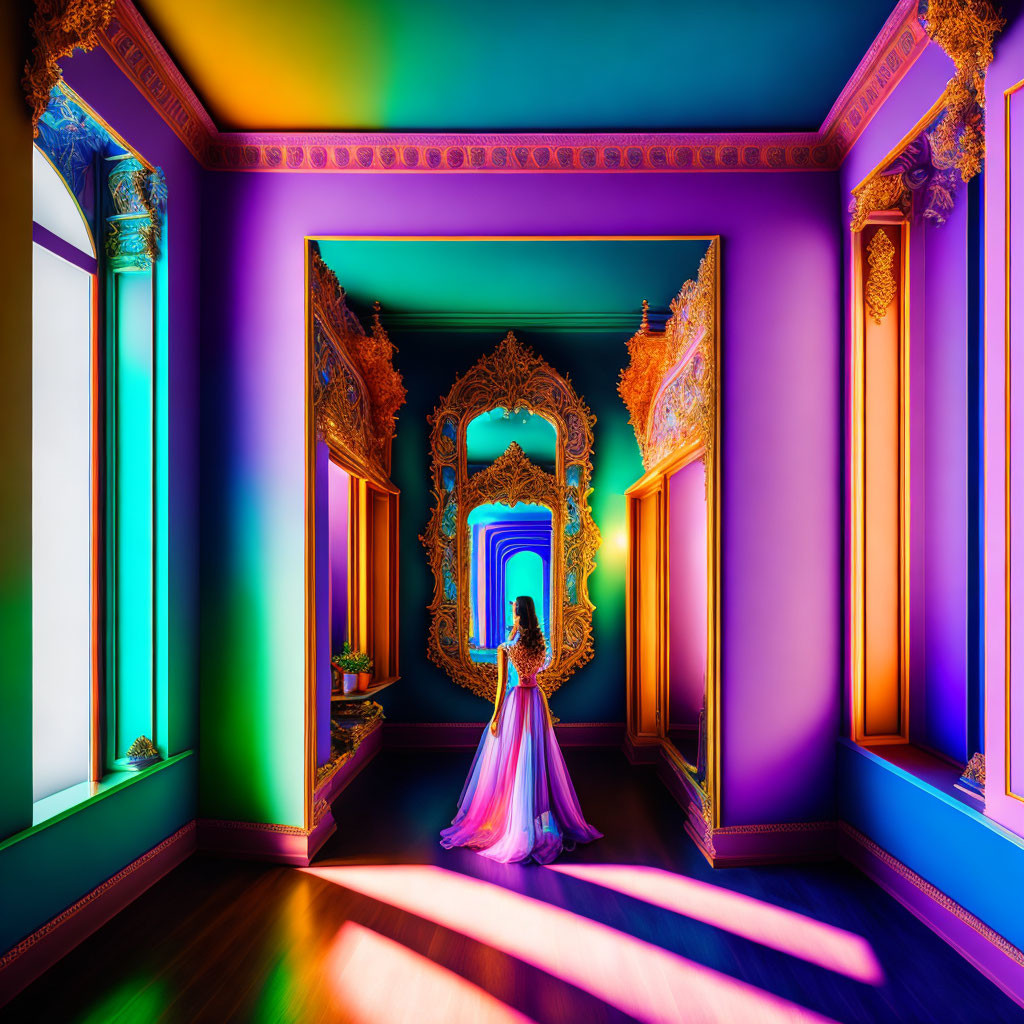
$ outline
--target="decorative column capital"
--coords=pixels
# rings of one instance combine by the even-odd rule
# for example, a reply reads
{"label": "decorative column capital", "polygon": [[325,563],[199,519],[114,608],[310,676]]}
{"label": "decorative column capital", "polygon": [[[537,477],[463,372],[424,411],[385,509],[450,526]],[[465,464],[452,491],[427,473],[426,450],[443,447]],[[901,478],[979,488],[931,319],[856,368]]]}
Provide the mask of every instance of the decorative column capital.
{"label": "decorative column capital", "polygon": [[114,165],[107,180],[116,212],[107,219],[109,230],[106,242],[106,249],[111,268],[115,273],[149,270],[160,255],[160,244],[167,193],[165,178],[160,168],[149,170],[131,153],[108,158]]}
{"label": "decorative column capital", "polygon": [[59,61],[71,55],[76,48],[87,51],[99,43],[101,35],[113,15],[116,0],[36,0],[35,9],[29,23],[36,42],[26,63],[22,83],[31,112],[34,135],[38,134],[38,122],[49,104],[51,92],[62,77]]}

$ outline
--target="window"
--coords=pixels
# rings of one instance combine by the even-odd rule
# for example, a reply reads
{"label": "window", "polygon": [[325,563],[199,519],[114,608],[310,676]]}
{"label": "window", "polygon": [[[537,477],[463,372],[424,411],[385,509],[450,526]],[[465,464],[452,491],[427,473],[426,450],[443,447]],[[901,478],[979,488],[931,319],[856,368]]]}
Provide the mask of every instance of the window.
{"label": "window", "polygon": [[33,392],[32,441],[33,798],[36,802],[93,777],[94,741],[92,723],[95,677],[93,650],[97,611],[94,596],[97,491],[94,479],[98,439],[95,428],[95,369],[96,251],[85,219],[63,179],[40,151],[35,148],[33,172]]}
{"label": "window", "polygon": [[142,735],[167,752],[167,735],[159,720],[158,638],[164,611],[158,601],[158,508],[165,462],[158,442],[157,412],[167,397],[157,369],[164,331],[166,264],[160,257],[164,180],[95,119],[62,85],[41,120],[33,158],[33,602],[33,797],[37,822],[89,795],[106,772],[121,767],[131,744]]}

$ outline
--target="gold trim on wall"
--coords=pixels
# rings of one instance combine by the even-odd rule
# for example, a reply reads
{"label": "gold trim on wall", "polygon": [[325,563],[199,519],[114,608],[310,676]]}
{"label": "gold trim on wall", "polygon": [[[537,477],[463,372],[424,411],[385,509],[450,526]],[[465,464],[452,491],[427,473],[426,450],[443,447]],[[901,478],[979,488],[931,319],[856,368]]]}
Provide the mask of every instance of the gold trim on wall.
{"label": "gold trim on wall", "polygon": [[[909,276],[909,212],[877,211],[867,216],[861,230],[851,230],[852,320],[850,368],[850,615],[851,738],[857,743],[894,744],[909,742],[909,632],[910,528],[909,347],[910,343]],[[866,468],[865,317],[872,314],[873,300],[868,296],[870,277],[865,281],[864,264],[869,246],[863,245],[863,237],[870,227],[887,227],[899,229],[900,239],[898,282],[893,282],[894,293],[899,295],[898,378],[899,403],[898,448],[899,476],[898,490],[899,570],[899,663],[898,672],[900,729],[897,733],[868,735],[865,731],[867,692],[865,670],[866,648],[866,614],[865,581],[866,553],[865,478]]]}
{"label": "gold trim on wall", "polygon": [[[619,391],[627,405],[648,471],[627,490],[627,726],[629,738],[636,746],[659,746],[702,795],[702,814],[709,830],[718,829],[721,817],[721,344],[720,340],[721,236],[712,236],[696,282],[686,282],[672,307],[675,324],[667,331],[668,343],[655,336],[655,370],[639,374],[624,373]],[[639,630],[636,582],[638,569],[636,543],[638,502],[657,495],[657,569],[661,578],[657,596],[657,701],[659,710],[666,704],[671,636],[668,629],[669,481],[674,474],[699,458],[704,464],[707,505],[707,579],[708,621],[706,671],[706,768],[703,783],[697,780],[696,766],[688,763],[668,739],[666,715],[657,714],[657,735],[640,735],[637,729],[639,691],[635,677]],[[658,406],[674,401],[668,393],[671,387],[691,383],[691,405],[673,408],[678,428],[658,432]],[[643,340],[634,335],[629,344],[630,353],[643,366]],[[692,364],[698,354],[703,365],[695,370]],[[664,377],[656,378],[658,365]]]}
{"label": "gold trim on wall", "polygon": [[[480,358],[453,386],[428,419],[431,429],[433,513],[421,538],[435,579],[427,651],[429,658],[460,685],[491,701],[496,687],[496,665],[472,661],[470,654],[471,609],[468,597],[470,577],[468,512],[486,502],[535,502],[551,508],[553,537],[551,593],[551,659],[537,677],[542,690],[549,696],[593,656],[592,611],[587,588],[600,538],[590,507],[594,416],[569,382],[510,332],[494,351]],[[556,474],[548,474],[531,463],[514,442],[491,467],[469,477],[465,437],[470,420],[499,406],[514,413],[522,409],[551,421],[557,431]]]}

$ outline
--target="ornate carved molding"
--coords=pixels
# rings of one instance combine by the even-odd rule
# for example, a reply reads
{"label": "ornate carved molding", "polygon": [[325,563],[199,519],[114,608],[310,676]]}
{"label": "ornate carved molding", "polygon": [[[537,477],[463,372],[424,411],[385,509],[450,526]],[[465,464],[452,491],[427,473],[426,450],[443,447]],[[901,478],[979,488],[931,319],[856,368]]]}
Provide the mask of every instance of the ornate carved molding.
{"label": "ornate carved molding", "polygon": [[927,35],[918,17],[918,0],[900,0],[827,116],[821,128],[823,139],[838,148],[841,160],[850,149],[890,93],[927,46]]}
{"label": "ornate carved molding", "polygon": [[206,150],[217,131],[213,121],[150,28],[130,0],[113,0],[114,14],[107,23],[100,38],[101,45],[180,139],[199,162],[206,165]]}
{"label": "ornate carved molding", "polygon": [[228,170],[357,172],[428,171],[662,172],[721,170],[835,170],[868,121],[926,45],[927,38],[916,16],[915,0],[901,0],[818,131],[805,133],[475,134],[319,133],[220,133],[195,94],[130,0],[116,0],[115,12],[101,38],[104,48],[205,167]]}
{"label": "ornate carved molding", "polygon": [[[510,332],[494,351],[480,359],[467,373],[460,375],[430,417],[432,453],[432,486],[435,504],[422,537],[434,579],[427,655],[457,683],[489,700],[494,698],[496,666],[471,660],[467,643],[471,630],[471,612],[467,598],[470,578],[468,512],[479,503],[532,501],[547,505],[552,511],[553,561],[551,627],[552,658],[537,680],[548,696],[593,655],[592,610],[587,588],[600,538],[589,504],[594,417],[568,381]],[[487,469],[468,475],[465,438],[468,424],[478,414],[499,407],[512,411],[525,410],[545,417],[555,425],[558,437],[556,474],[548,474],[529,461],[515,442]]]}
{"label": "ornate carved molding", "polygon": [[484,470],[472,475],[467,482],[464,492],[467,512],[483,502],[500,502],[512,506],[521,503],[537,503],[549,506],[558,501],[559,493],[557,477],[544,471],[529,460],[518,443],[512,441],[502,455]]}
{"label": "ornate carved molding", "polygon": [[38,122],[49,104],[51,93],[62,77],[59,61],[71,55],[75,49],[90,50],[98,43],[113,14],[115,0],[36,0],[35,9],[30,20],[30,26],[35,42],[30,58],[26,61],[22,82],[31,111],[34,135],[38,135]]}
{"label": "ornate carved molding", "polygon": [[985,74],[992,61],[994,36],[1005,26],[1005,19],[998,15],[989,0],[922,0],[922,20],[930,39],[938,43],[953,61],[956,73],[946,86],[946,111],[931,133],[931,143],[936,151],[938,165],[956,167],[965,183],[980,171],[984,154],[984,134]]}
{"label": "ornate carved molding", "polygon": [[896,294],[896,284],[893,273],[895,248],[884,228],[878,227],[867,246],[869,272],[865,283],[864,296],[868,312],[877,325],[881,324],[889,306]]}
{"label": "ornate carved molding", "polygon": [[671,305],[671,314],[663,332],[652,332],[648,326],[646,304],[641,329],[626,343],[631,363],[621,372],[618,390],[628,410],[645,469],[649,469],[673,450],[695,444],[703,447],[705,458],[713,452],[717,433],[717,302],[718,260],[717,245],[712,243],[701,263],[696,281],[686,281]]}
{"label": "ornate carved molding", "polygon": [[854,231],[862,230],[864,225],[871,214],[882,211],[897,210],[904,216],[909,215],[911,208],[911,195],[905,184],[901,175],[876,174],[853,190],[849,209],[852,215],[851,226]]}
{"label": "ornate carved molding", "polygon": [[393,365],[394,347],[379,320],[379,309],[375,308],[371,333],[367,335],[358,319],[347,306],[345,294],[336,277],[314,248],[310,260],[310,278],[313,342],[313,381],[314,429],[330,443],[344,450],[374,477],[387,479],[390,473],[391,443],[394,436],[396,415],[406,396],[401,374]]}
{"label": "ornate carved molding", "polygon": [[933,123],[909,142],[899,155],[854,190],[850,206],[852,229],[861,231],[871,213],[895,209],[905,216],[913,215],[942,224],[954,204],[958,184],[967,182],[980,171],[984,155],[984,78],[993,57],[993,39],[1005,23],[988,0],[921,0],[921,20],[929,38],[942,47],[953,61],[956,71],[943,93],[942,112]]}

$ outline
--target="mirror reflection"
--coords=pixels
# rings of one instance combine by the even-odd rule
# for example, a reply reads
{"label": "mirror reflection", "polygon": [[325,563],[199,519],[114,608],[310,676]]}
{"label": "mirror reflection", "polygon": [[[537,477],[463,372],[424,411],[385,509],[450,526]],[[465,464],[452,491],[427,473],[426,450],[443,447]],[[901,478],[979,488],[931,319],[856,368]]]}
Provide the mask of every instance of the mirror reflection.
{"label": "mirror reflection", "polygon": [[550,637],[553,521],[551,510],[541,505],[521,503],[511,506],[498,501],[477,506],[468,515],[470,554],[470,598],[472,630],[470,640],[470,657],[477,662],[496,662],[496,648],[508,638],[512,626],[514,601],[518,595],[533,597],[544,636]]}

